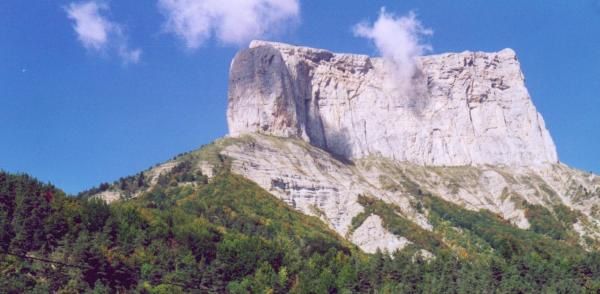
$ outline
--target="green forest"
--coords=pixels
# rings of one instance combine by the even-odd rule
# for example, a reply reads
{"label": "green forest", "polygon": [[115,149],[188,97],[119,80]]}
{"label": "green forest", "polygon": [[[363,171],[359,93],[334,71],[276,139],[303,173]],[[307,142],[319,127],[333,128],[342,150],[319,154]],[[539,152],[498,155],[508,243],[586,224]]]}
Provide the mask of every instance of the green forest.
{"label": "green forest", "polygon": [[[562,228],[568,220],[568,210],[563,220],[547,219],[543,209],[531,208],[531,214],[540,216],[530,230],[520,230],[487,211],[472,212],[423,192],[419,205],[430,211],[431,222],[440,227],[456,227],[464,231],[462,239],[451,240],[421,229],[394,213],[394,207],[364,195],[360,200],[366,211],[355,218],[356,225],[369,214],[380,215],[391,232],[405,236],[415,244],[397,252],[363,253],[316,218],[299,213],[253,183],[224,170],[209,181],[204,175],[180,166],[161,178],[153,188],[139,197],[109,204],[86,195],[68,196],[58,188],[22,174],[0,173],[0,292],[5,293],[600,293],[600,253],[583,251]],[[121,181],[122,187],[147,185],[141,177]],[[434,258],[425,258],[416,252],[424,248],[434,254]],[[463,246],[449,246],[453,241]]]}

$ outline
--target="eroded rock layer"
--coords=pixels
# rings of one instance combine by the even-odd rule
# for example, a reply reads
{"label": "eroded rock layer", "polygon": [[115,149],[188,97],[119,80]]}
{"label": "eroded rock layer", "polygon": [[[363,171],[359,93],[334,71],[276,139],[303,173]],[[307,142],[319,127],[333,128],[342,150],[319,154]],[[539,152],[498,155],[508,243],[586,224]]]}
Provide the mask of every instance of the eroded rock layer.
{"label": "eroded rock layer", "polygon": [[[600,215],[598,211],[600,204],[600,177],[573,169],[561,164],[546,164],[533,167],[515,167],[486,165],[478,166],[433,167],[399,162],[381,156],[369,156],[348,164],[340,161],[321,149],[296,139],[286,139],[255,134],[251,134],[237,139],[236,143],[225,147],[221,153],[232,160],[231,170],[253,181],[291,206],[307,214],[318,216],[340,234],[347,237],[368,252],[374,248],[392,251],[407,244],[400,239],[390,241],[387,231],[371,223],[357,231],[352,230],[352,220],[365,209],[358,200],[361,194],[379,199],[398,208],[397,213],[427,231],[435,230],[428,220],[428,212],[419,210],[417,204],[421,198],[420,193],[430,192],[448,201],[474,211],[483,210],[491,211],[522,229],[530,229],[530,221],[526,214],[528,205],[539,205],[551,209],[558,205],[565,205],[578,213],[577,221],[568,227],[579,234],[583,243],[585,239],[600,240]],[[381,237],[376,240],[365,235]]]}

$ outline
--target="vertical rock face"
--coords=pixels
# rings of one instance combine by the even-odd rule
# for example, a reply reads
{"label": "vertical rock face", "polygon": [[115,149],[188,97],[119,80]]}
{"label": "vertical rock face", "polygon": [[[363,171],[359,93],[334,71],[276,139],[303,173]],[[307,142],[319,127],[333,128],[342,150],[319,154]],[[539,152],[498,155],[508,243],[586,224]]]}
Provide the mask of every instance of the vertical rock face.
{"label": "vertical rock face", "polygon": [[383,59],[360,55],[336,54],[323,50],[254,40],[249,48],[238,53],[231,65],[228,111],[227,115],[230,135],[237,136],[247,133],[262,133],[282,137],[300,138],[314,145],[346,158],[355,159],[376,155],[423,165],[445,165],[450,166],[492,164],[527,166],[558,162],[555,147],[542,118],[531,101],[515,53],[509,48],[496,53],[464,52],[422,57],[417,60],[419,72],[413,79],[411,92],[401,89],[393,79],[393,71]]}
{"label": "vertical rock face", "polygon": [[236,56],[230,71],[230,80],[228,117],[230,126],[235,125],[229,132],[233,135],[250,132],[261,132],[279,136],[296,136],[302,123],[297,117],[299,113],[295,99],[294,86],[290,74],[282,57],[278,50],[270,46],[261,46],[250,50],[243,51]]}

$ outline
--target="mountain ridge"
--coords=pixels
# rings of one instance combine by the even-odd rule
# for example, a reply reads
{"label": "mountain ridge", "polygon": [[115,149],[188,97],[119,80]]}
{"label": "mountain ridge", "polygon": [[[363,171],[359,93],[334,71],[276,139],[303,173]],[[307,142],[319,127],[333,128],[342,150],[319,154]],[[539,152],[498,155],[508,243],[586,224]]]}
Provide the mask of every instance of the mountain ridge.
{"label": "mountain ridge", "polygon": [[[430,217],[431,211],[423,207],[423,195],[431,195],[472,211],[489,211],[522,230],[553,231],[536,219],[543,216],[557,227],[554,237],[568,239],[589,250],[600,249],[600,177],[578,171],[558,162],[552,140],[528,94],[514,51],[505,49],[499,53],[485,53],[481,56],[444,54],[434,58],[453,56],[449,65],[438,63],[436,68],[451,68],[443,71],[433,70],[443,82],[454,78],[464,84],[456,90],[461,95],[451,99],[440,94],[435,95],[442,113],[449,103],[463,103],[462,111],[488,107],[505,126],[524,127],[534,132],[523,131],[511,137],[521,143],[514,145],[504,142],[502,136],[509,128],[489,136],[493,143],[500,139],[498,157],[490,162],[464,162],[462,155],[448,156],[451,147],[431,154],[445,156],[441,162],[428,162],[418,153],[398,159],[393,152],[376,151],[356,156],[331,150],[328,136],[323,132],[324,146],[310,136],[310,121],[295,109],[299,98],[310,104],[323,85],[310,82],[331,74],[326,85],[339,84],[329,98],[318,99],[319,107],[312,110],[321,111],[328,106],[340,119],[349,112],[352,117],[354,110],[343,107],[361,99],[359,95],[347,101],[349,82],[361,67],[340,77],[338,67],[331,69],[333,63],[351,69],[353,64],[379,63],[384,66],[382,59],[373,59],[364,55],[337,55],[324,50],[255,41],[235,57],[231,65],[228,119],[231,134],[183,157],[166,162],[144,172],[87,194],[110,201],[139,197],[164,180],[164,176],[185,166],[202,174],[208,182],[222,168],[252,181],[296,210],[318,217],[334,230],[367,252],[400,250],[416,242],[398,232],[392,233],[381,216],[365,214],[364,197],[395,207],[392,211],[413,231],[421,231],[426,234],[440,235]],[[352,150],[359,150],[364,142],[338,137],[338,142]],[[513,154],[518,159],[547,145],[550,151],[514,164]],[[487,100],[470,107],[468,98],[480,97],[472,93],[489,93]],[[366,98],[391,99],[376,88]],[[536,134],[536,146],[523,145],[530,134]],[[477,143],[478,138],[459,136],[455,136],[460,146],[464,140]],[[377,121],[395,121],[394,115],[375,117]],[[482,71],[489,77],[502,77],[482,80],[475,75]],[[560,215],[572,215],[567,222],[558,221]],[[295,85],[303,81],[308,86],[303,91]],[[513,115],[514,122],[507,121],[507,113]],[[435,87],[427,86],[428,93],[437,91]],[[324,118],[323,114],[313,113],[315,118]],[[397,146],[398,151],[411,140]],[[481,149],[481,157],[490,150]],[[375,107],[371,116],[382,109]],[[328,104],[320,105],[326,100],[335,100]],[[464,80],[455,77],[466,73]],[[502,69],[503,62],[508,64],[508,69]],[[419,122],[412,120],[413,126],[419,126]],[[444,116],[452,121],[454,115]],[[340,96],[345,103],[338,104]],[[136,185],[143,181],[147,186]],[[460,61],[459,68],[452,67]],[[516,99],[510,93],[518,94]]]}

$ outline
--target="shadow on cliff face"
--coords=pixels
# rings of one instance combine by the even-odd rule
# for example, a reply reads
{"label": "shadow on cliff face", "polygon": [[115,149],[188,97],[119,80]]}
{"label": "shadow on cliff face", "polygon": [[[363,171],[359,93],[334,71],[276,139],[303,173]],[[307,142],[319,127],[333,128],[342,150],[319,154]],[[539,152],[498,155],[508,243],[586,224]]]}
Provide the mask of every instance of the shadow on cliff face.
{"label": "shadow on cliff face", "polygon": [[325,150],[329,152],[334,158],[345,164],[349,165],[353,165],[352,156],[352,143],[350,137],[350,133],[346,127],[339,129],[328,129],[325,134]]}
{"label": "shadow on cliff face", "polygon": [[415,72],[415,73],[411,80],[411,85],[409,94],[408,99],[410,108],[415,116],[421,117],[424,111],[428,106],[430,102],[430,96],[429,92],[428,78],[424,72],[419,67]]}
{"label": "shadow on cliff face", "polygon": [[294,94],[298,119],[305,128],[306,133],[310,139],[311,144],[324,150],[326,146],[324,128],[318,104],[319,98],[319,91],[313,94],[312,77],[312,67],[304,61],[302,61],[295,65],[294,70],[296,73],[294,76]]}

